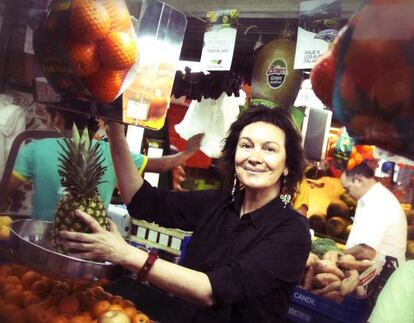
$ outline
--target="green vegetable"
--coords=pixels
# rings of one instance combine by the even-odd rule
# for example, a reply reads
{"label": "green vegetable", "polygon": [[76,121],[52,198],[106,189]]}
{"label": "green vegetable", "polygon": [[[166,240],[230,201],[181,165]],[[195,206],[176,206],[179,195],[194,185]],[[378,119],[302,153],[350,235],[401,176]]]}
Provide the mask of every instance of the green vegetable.
{"label": "green vegetable", "polygon": [[319,256],[321,256],[327,252],[328,251],[334,251],[339,250],[334,240],[329,238],[321,238],[314,240],[312,243],[311,251]]}

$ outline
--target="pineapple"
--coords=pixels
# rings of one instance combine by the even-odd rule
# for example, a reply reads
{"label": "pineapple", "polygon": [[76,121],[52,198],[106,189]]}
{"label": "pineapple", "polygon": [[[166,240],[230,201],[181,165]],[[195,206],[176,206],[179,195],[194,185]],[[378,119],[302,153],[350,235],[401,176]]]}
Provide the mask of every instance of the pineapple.
{"label": "pineapple", "polygon": [[56,250],[60,252],[64,252],[63,246],[59,244],[58,237],[58,233],[63,230],[82,232],[91,232],[86,224],[79,219],[75,214],[75,210],[79,209],[84,211],[98,221],[101,226],[109,230],[110,226],[107,212],[98,192],[97,185],[101,183],[100,179],[106,169],[102,164],[102,153],[99,152],[99,143],[92,144],[87,128],[80,134],[75,124],[72,130],[72,136],[64,139],[65,144],[59,143],[63,151],[60,155],[59,159],[60,163],[58,172],[61,177],[61,184],[64,189],[64,193],[62,197],[58,202],[53,227],[53,232]]}

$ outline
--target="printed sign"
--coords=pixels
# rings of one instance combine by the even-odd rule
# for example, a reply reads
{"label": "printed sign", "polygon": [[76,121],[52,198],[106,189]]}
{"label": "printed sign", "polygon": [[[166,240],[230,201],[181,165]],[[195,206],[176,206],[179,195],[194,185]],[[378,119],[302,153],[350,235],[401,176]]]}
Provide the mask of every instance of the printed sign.
{"label": "printed sign", "polygon": [[329,49],[330,44],[336,36],[340,21],[341,7],[341,0],[308,0],[306,1],[301,1],[300,6],[299,22],[295,58],[294,69],[308,69],[312,68],[317,59]]}
{"label": "printed sign", "polygon": [[208,21],[207,30],[204,35],[204,44],[200,63],[204,70],[222,70],[220,71],[230,70],[232,62],[237,32],[235,27],[238,19],[239,13],[238,9],[229,10],[211,11],[207,13]]}

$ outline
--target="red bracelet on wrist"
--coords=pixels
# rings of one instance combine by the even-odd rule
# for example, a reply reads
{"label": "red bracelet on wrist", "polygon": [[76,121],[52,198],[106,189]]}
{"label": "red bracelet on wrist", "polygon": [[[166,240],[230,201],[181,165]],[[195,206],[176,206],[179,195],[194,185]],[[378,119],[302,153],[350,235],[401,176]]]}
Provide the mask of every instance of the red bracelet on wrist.
{"label": "red bracelet on wrist", "polygon": [[148,254],[148,259],[147,257],[146,261],[137,274],[136,279],[140,281],[145,281],[146,277],[147,276],[149,271],[155,262],[158,258],[157,252],[155,250],[151,249]]}

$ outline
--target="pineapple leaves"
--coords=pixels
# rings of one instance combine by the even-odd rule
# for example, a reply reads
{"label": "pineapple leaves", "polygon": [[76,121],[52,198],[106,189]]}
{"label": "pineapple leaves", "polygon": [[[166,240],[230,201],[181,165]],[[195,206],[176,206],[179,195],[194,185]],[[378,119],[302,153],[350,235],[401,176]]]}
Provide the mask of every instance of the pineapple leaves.
{"label": "pineapple leaves", "polygon": [[59,165],[58,173],[61,177],[61,185],[69,192],[78,196],[90,196],[97,193],[97,185],[104,182],[100,180],[108,166],[102,166],[103,158],[103,154],[99,147],[99,142],[93,143],[89,137],[87,128],[80,134],[75,124],[72,130],[72,136],[64,138],[64,143],[57,141],[62,150],[58,157]]}

